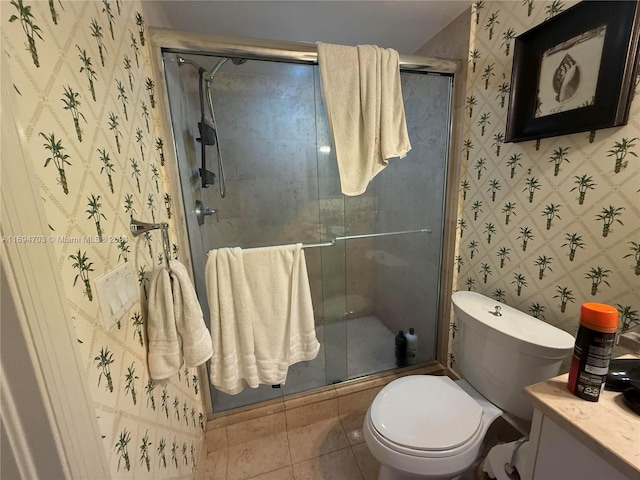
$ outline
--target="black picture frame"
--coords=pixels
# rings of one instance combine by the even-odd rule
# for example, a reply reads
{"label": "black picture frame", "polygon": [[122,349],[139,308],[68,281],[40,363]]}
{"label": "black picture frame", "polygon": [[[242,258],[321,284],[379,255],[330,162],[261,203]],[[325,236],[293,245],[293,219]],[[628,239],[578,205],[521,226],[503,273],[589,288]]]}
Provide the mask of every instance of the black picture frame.
{"label": "black picture frame", "polygon": [[508,113],[505,138],[505,142],[518,142],[618,126],[627,124],[634,85],[638,60],[640,19],[640,0],[627,1],[583,1],[517,37],[515,41]]}

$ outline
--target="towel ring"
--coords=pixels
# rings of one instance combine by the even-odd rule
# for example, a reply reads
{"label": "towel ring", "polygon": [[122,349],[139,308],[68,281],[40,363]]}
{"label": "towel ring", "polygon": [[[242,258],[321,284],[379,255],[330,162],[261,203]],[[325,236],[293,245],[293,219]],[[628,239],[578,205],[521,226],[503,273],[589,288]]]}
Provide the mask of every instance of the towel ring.
{"label": "towel ring", "polygon": [[170,240],[168,230],[168,223],[164,222],[160,223],[147,223],[136,220],[131,217],[130,224],[130,228],[131,234],[135,237],[152,230],[161,229],[162,242],[166,267],[170,273],[171,272],[170,265]]}

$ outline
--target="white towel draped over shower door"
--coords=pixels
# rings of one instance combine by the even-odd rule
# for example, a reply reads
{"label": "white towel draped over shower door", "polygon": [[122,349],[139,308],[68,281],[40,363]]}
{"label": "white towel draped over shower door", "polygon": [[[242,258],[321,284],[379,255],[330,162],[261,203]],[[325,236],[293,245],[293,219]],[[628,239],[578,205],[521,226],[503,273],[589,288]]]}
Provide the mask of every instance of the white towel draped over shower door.
{"label": "white towel draped over shower door", "polygon": [[389,158],[403,158],[411,149],[406,123],[402,94],[399,66],[399,57],[397,51],[370,45],[348,46],[318,43],[318,58],[323,96],[339,169],[342,194],[354,196],[362,194],[374,176],[387,166]]}
{"label": "white towel draped over shower door", "polygon": [[301,244],[250,249],[230,248],[215,249],[209,252],[205,274],[211,317],[211,331],[214,352],[211,359],[210,380],[215,387],[228,394],[236,394],[243,390],[245,382],[254,389],[260,384],[284,384],[289,366],[300,361],[313,360],[317,355],[320,347],[315,334],[315,325],[305,259]]}

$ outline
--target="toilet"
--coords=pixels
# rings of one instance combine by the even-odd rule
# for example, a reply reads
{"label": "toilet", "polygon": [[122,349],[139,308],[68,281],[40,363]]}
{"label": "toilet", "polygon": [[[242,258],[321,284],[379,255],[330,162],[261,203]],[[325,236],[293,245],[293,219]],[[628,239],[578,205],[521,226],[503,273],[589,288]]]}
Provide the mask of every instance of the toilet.
{"label": "toilet", "polygon": [[460,336],[459,368],[464,379],[455,381],[445,376],[413,375],[400,378],[390,383],[379,392],[368,409],[363,426],[364,437],[371,454],[381,463],[378,480],[451,479],[464,474],[476,461],[486,433],[493,421],[505,412],[526,420],[532,419],[533,409],[523,387],[556,376],[564,359],[573,351],[574,338],[570,334],[515,309],[475,292],[459,291],[451,296]]}

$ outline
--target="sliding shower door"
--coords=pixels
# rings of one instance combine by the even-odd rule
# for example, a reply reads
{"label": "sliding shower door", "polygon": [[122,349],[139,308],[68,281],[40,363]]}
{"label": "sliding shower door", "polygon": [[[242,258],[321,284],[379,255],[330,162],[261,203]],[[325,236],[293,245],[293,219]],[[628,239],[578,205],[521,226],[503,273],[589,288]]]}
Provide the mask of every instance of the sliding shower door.
{"label": "sliding shower door", "polygon": [[[450,122],[451,82],[449,77],[402,72],[401,77],[407,125],[412,148],[405,158],[391,160],[386,168],[374,178],[364,194],[354,197],[346,197],[339,194],[339,182],[335,158],[326,158],[327,164],[333,167],[334,194],[344,206],[335,214],[344,216],[344,236],[349,239],[338,243],[344,256],[344,309],[347,356],[347,378],[355,378],[397,367],[394,338],[401,330],[405,333],[412,328],[419,339],[416,357],[407,361],[417,363],[435,359],[444,221],[444,206]],[[326,114],[319,108],[318,127],[326,128]]]}
{"label": "sliding shower door", "polygon": [[[249,60],[240,66],[228,61],[216,73],[211,83],[211,94],[226,186],[225,198],[220,196],[219,177],[211,187],[201,188],[198,171],[202,163],[198,130],[200,111],[197,69],[188,64],[177,65],[176,52],[166,52],[164,58],[170,106],[198,298],[208,319],[204,270],[208,250],[224,247],[252,247],[298,243],[309,244],[334,241],[334,245],[304,248],[320,352],[316,359],[291,366],[285,385],[248,388],[234,397],[211,388],[214,412],[222,411],[395,368],[394,338],[397,331],[414,328],[420,339],[416,362],[434,359],[435,354],[446,163],[449,128],[450,77],[402,73],[408,127],[413,149],[405,159],[394,159],[376,178],[362,196],[346,197],[341,194],[339,176],[324,109],[317,66]],[[220,62],[220,57],[201,55],[183,55],[208,71]],[[199,226],[193,210],[196,200],[218,213],[207,217]],[[206,151],[207,169],[218,174],[217,148],[208,145]]]}

